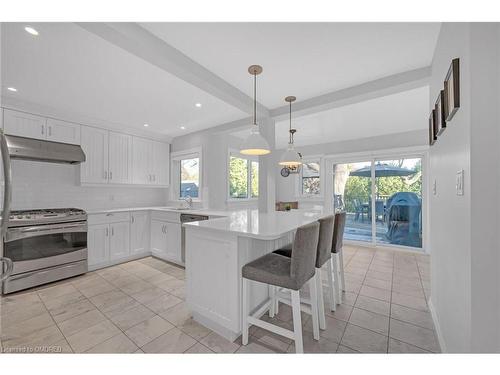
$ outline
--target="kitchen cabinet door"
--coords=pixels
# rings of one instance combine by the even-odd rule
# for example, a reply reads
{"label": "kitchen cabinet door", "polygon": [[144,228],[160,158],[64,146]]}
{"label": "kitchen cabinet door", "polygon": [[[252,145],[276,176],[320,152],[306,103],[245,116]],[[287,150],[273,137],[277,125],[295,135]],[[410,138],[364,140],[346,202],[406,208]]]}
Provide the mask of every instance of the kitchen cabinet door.
{"label": "kitchen cabinet door", "polygon": [[151,184],[152,180],[150,168],[151,159],[151,143],[153,142],[143,138],[137,137],[133,137],[132,148],[132,180],[134,184]]}
{"label": "kitchen cabinet door", "polygon": [[166,249],[166,259],[178,263],[182,262],[181,247],[181,232],[182,228],[180,223],[172,223],[166,222],[166,240],[167,244]]}
{"label": "kitchen cabinet door", "polygon": [[169,184],[169,168],[170,164],[169,151],[169,144],[160,142],[154,142],[153,153],[152,168],[153,166],[153,180],[155,185],[168,186]]}
{"label": "kitchen cabinet door", "polygon": [[88,254],[88,265],[91,266],[100,264],[109,261],[109,224],[99,224],[97,225],[89,225],[88,228],[87,240]]}
{"label": "kitchen cabinet door", "polygon": [[157,220],[151,220],[151,248],[153,255],[165,259],[166,257],[167,249],[167,245],[166,222],[161,221]]}
{"label": "kitchen cabinet door", "polygon": [[50,141],[57,142],[80,145],[80,125],[59,120],[49,118],[47,121],[47,126],[46,139]]}
{"label": "kitchen cabinet door", "polygon": [[108,177],[109,183],[128,184],[132,183],[132,137],[121,133],[109,132],[109,172]]}
{"label": "kitchen cabinet door", "polygon": [[3,118],[4,126],[4,132],[7,134],[38,139],[46,139],[46,118],[21,112],[5,109],[4,110]]}
{"label": "kitchen cabinet door", "polygon": [[130,227],[129,222],[110,223],[110,244],[109,246],[110,260],[114,260],[119,259],[126,257],[130,255]]}
{"label": "kitchen cabinet door", "polygon": [[108,183],[108,140],[109,136],[108,131],[92,127],[82,126],[81,129],[81,145],[86,157],[86,161],[80,165],[81,167],[81,183]]}
{"label": "kitchen cabinet door", "polygon": [[130,249],[131,254],[143,253],[149,251],[150,232],[149,219],[149,214],[147,211],[131,212]]}

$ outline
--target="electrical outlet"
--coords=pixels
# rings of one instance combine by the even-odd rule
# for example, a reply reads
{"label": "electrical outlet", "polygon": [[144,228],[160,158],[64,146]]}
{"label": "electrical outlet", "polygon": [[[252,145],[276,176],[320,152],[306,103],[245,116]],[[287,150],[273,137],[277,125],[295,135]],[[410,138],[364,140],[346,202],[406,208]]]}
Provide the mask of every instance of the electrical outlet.
{"label": "electrical outlet", "polygon": [[464,194],[464,170],[461,170],[457,172],[456,177],[456,195],[461,196],[465,195]]}

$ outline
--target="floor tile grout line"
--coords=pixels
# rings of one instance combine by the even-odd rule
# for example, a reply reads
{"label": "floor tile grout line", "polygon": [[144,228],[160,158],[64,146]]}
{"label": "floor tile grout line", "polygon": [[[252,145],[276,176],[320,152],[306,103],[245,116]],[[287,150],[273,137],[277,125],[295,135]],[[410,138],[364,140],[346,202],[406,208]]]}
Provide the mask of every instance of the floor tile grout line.
{"label": "floor tile grout line", "polygon": [[64,334],[61,330],[59,326],[50,312],[42,298],[40,296],[38,292],[37,293],[38,297],[41,301],[46,311],[50,317],[56,327],[68,345],[73,353],[75,353],[75,351],[74,349],[69,342]]}

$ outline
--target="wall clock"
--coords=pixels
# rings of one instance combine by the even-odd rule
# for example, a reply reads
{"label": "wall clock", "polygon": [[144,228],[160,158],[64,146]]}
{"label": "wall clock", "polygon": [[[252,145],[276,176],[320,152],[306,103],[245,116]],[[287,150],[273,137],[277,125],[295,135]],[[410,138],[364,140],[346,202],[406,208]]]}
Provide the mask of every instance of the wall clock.
{"label": "wall clock", "polygon": [[281,172],[281,176],[286,177],[288,177],[290,173],[290,171],[287,167],[283,167],[285,168],[282,168],[280,174]]}

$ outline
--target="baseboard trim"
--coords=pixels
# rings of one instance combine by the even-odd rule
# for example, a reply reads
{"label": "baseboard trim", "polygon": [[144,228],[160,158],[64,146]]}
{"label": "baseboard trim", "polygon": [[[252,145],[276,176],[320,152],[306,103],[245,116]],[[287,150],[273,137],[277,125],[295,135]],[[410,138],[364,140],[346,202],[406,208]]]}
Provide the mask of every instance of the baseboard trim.
{"label": "baseboard trim", "polygon": [[430,300],[429,298],[428,303],[429,308],[436,332],[439,345],[440,345],[441,353],[447,353],[447,351],[445,343],[439,323],[439,321],[434,307],[431,298]]}

